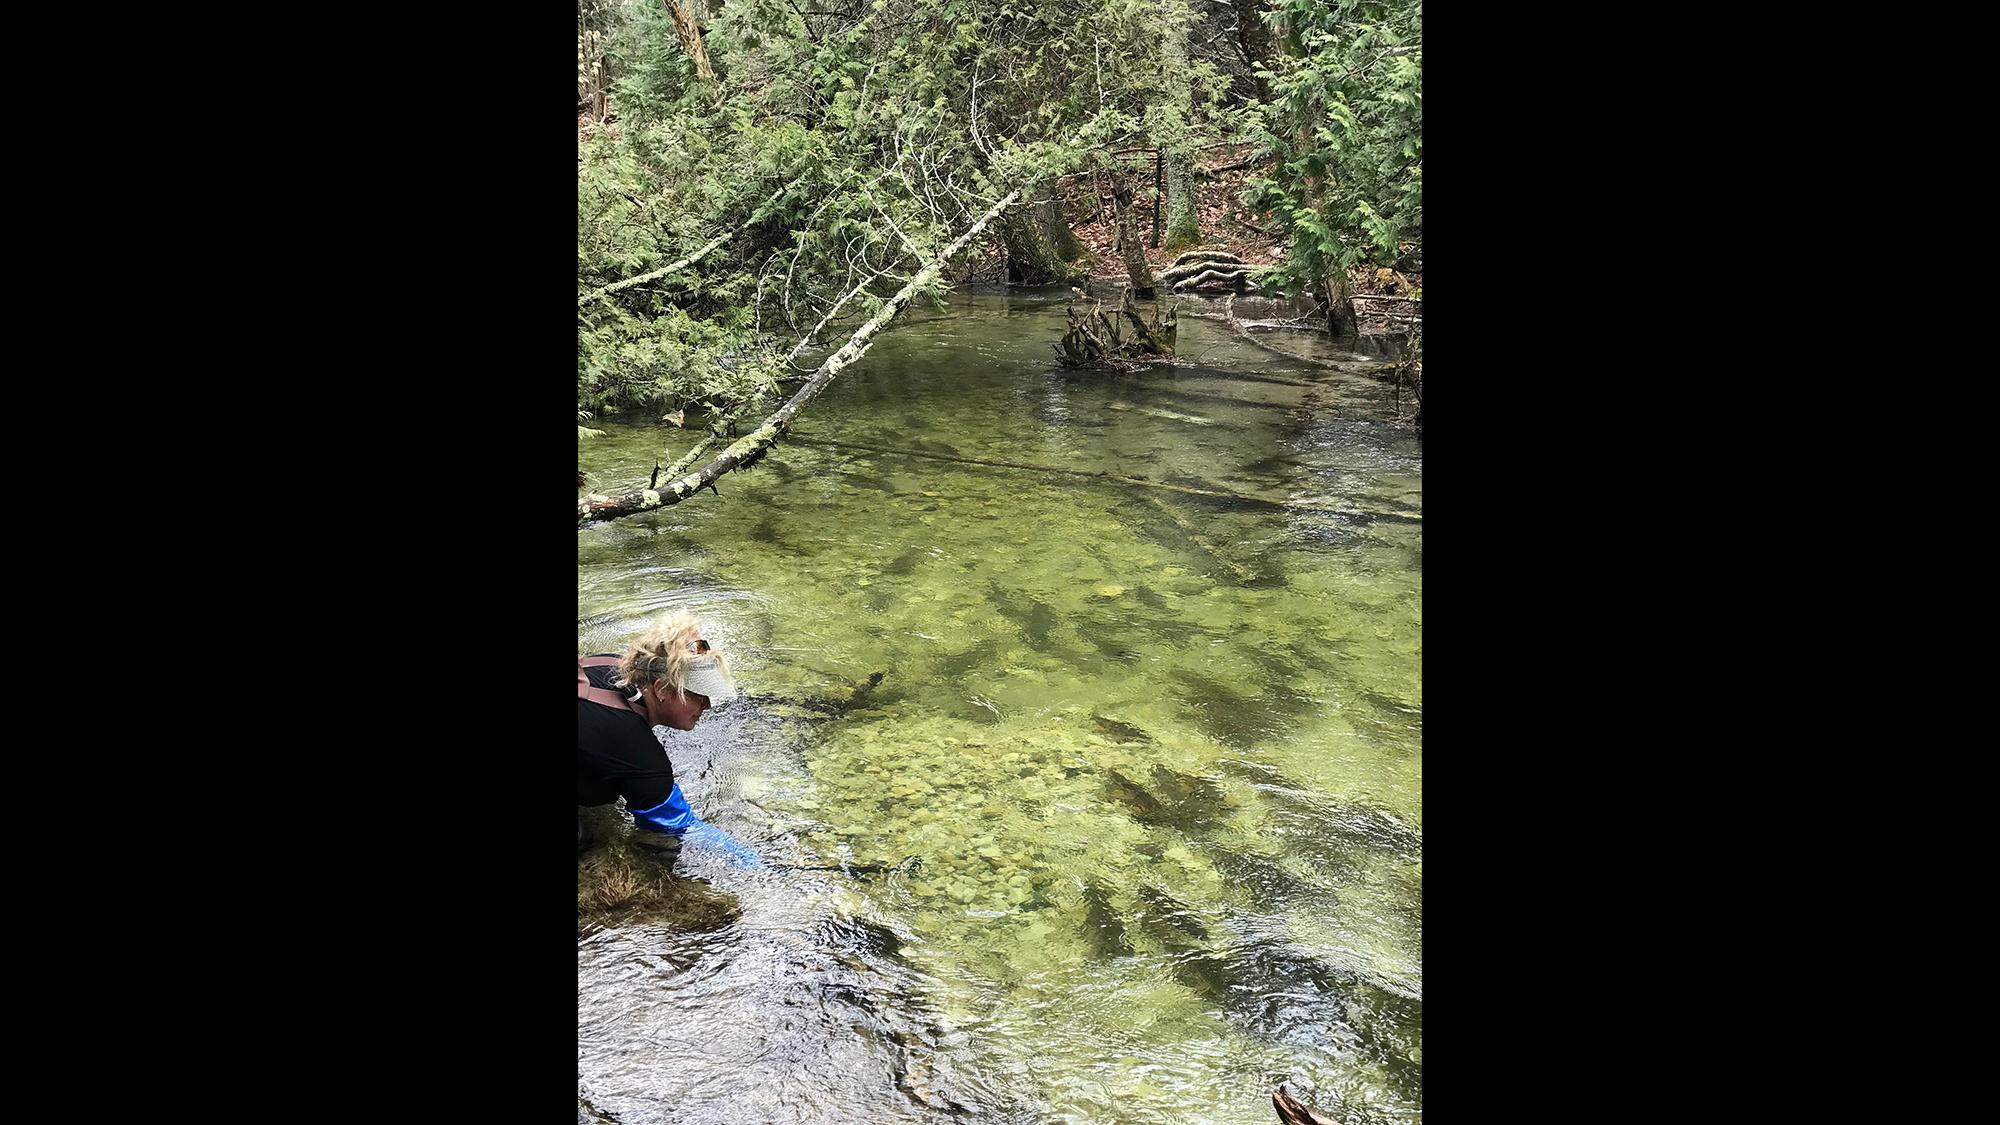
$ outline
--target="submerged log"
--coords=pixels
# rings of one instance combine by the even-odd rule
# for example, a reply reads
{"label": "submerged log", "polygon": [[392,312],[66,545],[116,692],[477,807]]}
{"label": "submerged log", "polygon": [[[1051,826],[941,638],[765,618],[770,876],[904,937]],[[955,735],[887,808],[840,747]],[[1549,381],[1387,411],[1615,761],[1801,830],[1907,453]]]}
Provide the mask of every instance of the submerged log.
{"label": "submerged log", "polygon": [[1239,337],[1254,346],[1291,360],[1336,371],[1385,379],[1394,378],[1396,363],[1351,364],[1320,359],[1296,354],[1269,344],[1259,339],[1234,312],[1234,294],[1225,303],[1223,315],[1218,318],[1210,316],[1204,318],[1224,320]]}

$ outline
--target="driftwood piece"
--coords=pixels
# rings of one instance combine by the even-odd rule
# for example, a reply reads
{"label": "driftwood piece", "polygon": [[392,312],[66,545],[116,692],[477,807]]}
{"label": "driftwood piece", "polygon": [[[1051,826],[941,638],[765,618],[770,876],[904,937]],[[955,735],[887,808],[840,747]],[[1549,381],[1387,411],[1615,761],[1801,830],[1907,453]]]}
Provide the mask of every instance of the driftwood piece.
{"label": "driftwood piece", "polygon": [[1159,272],[1158,279],[1161,283],[1168,284],[1190,277],[1207,269],[1214,268],[1228,269],[1242,268],[1246,265],[1233,255],[1217,255],[1212,254],[1190,261],[1179,261]]}

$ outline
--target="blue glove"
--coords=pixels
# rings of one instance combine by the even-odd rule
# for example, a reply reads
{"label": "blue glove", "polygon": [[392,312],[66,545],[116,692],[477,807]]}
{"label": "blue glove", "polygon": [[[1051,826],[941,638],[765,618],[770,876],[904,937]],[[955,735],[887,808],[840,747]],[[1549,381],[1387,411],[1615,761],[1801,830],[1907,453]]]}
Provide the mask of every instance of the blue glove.
{"label": "blue glove", "polygon": [[764,869],[765,865],[753,851],[724,831],[704,821],[697,820],[695,825],[684,837],[684,843],[693,843],[722,852],[732,867],[756,870]]}
{"label": "blue glove", "polygon": [[722,852],[733,866],[749,869],[761,869],[765,866],[755,853],[725,832],[702,820],[693,813],[676,781],[666,800],[651,809],[633,811],[635,824],[646,829],[667,834],[690,843]]}
{"label": "blue glove", "polygon": [[692,826],[702,822],[696,817],[676,781],[665,801],[651,808],[644,810],[631,810],[636,824],[640,827],[679,838]]}

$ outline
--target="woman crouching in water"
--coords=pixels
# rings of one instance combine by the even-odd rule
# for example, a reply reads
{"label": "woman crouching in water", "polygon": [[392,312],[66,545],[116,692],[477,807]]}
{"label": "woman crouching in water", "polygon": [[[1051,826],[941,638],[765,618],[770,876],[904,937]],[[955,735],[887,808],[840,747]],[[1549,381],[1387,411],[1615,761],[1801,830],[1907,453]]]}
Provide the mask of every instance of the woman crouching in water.
{"label": "woman crouching in water", "polygon": [[[721,849],[737,866],[762,867],[755,854],[693,813],[675,780],[672,765],[655,727],[691,731],[705,712],[738,698],[724,658],[702,635],[701,622],[686,613],[673,613],[662,618],[620,656],[601,654],[578,660],[578,806],[606,805],[623,797],[637,827],[681,840],[696,841]],[[587,831],[579,814],[579,854],[589,846]]]}

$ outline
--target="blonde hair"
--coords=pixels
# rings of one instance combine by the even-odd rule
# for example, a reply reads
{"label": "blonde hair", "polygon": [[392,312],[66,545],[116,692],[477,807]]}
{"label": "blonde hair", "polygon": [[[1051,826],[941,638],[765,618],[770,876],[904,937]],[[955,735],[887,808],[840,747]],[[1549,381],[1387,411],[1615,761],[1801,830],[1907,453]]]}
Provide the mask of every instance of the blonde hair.
{"label": "blonde hair", "polygon": [[660,617],[648,631],[635,641],[619,661],[615,683],[626,690],[645,690],[657,683],[667,683],[676,699],[684,697],[684,686],[693,662],[704,657],[713,657],[725,678],[729,675],[727,664],[719,651],[711,650],[704,655],[691,650],[691,646],[702,634],[701,622],[689,613],[676,611]]}

